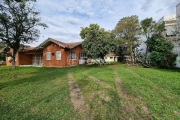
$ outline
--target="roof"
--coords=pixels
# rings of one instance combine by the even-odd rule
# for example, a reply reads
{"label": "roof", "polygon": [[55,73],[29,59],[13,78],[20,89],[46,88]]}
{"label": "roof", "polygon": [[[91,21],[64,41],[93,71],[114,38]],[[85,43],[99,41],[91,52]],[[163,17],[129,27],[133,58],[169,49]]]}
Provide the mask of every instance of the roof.
{"label": "roof", "polygon": [[36,47],[26,46],[22,46],[17,50],[23,52],[36,50]]}
{"label": "roof", "polygon": [[50,43],[54,43],[60,46],[61,47],[71,49],[81,44],[83,42],[76,42],[66,43],[50,38],[49,38],[43,42],[38,46],[35,48],[38,49],[43,48],[50,44]]}
{"label": "roof", "polygon": [[116,54],[114,53],[109,53],[108,55],[107,53],[105,57],[109,57],[116,56]]}

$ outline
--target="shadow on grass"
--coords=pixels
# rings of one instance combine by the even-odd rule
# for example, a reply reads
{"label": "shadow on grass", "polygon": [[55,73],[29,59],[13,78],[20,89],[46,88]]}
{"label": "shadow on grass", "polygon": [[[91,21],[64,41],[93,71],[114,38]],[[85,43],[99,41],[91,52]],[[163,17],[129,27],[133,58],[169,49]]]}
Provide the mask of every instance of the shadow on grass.
{"label": "shadow on grass", "polygon": [[[6,94],[9,94],[8,91],[11,93],[11,88],[14,87],[19,86],[17,87],[28,92],[17,93],[17,97],[16,95],[12,96],[13,100],[9,100],[9,96],[8,98],[0,98],[0,115],[1,113],[0,119],[50,119],[54,118],[55,119],[63,118],[64,114],[66,117],[66,113],[72,113],[72,117],[74,113],[70,110],[72,105],[68,103],[69,97],[68,98],[69,92],[68,92],[66,77],[67,69],[65,68],[20,68],[18,69],[20,74],[13,80],[9,81],[5,81],[4,83],[0,83],[0,91],[5,88],[9,89]],[[30,89],[25,87],[29,84],[33,84],[35,87],[37,83],[39,87],[47,87],[44,89],[37,89],[37,95],[36,93],[32,94],[27,91]],[[54,86],[57,81],[58,85],[58,86]],[[38,90],[41,90],[45,93],[41,94],[41,91],[39,91]],[[59,84],[58,80],[62,82],[59,86]],[[56,80],[53,82],[48,83],[50,82],[48,81],[53,81],[51,80]],[[10,75],[12,75],[17,72],[12,71],[14,72]],[[17,99],[19,95],[21,100]],[[25,75],[29,74],[33,74],[29,76]],[[55,114],[54,112],[53,114],[55,108],[56,109]],[[22,72],[25,70],[24,74]],[[25,103],[20,103],[23,101]],[[53,112],[48,112],[49,110]],[[34,87],[29,87],[32,88],[36,88]],[[61,79],[56,79],[59,78]],[[42,85],[40,84],[43,83]],[[51,91],[46,91],[49,90]],[[28,93],[30,94],[25,94]]]}
{"label": "shadow on grass", "polygon": [[[50,94],[31,103],[27,105],[22,106],[21,109],[17,108],[14,108],[8,104],[1,104],[0,102],[0,112],[2,116],[0,118],[3,119],[25,119],[23,120],[32,119],[50,119],[48,118],[53,117],[53,113],[48,113],[49,110],[54,110],[55,107],[58,107],[58,111],[63,111],[63,114],[55,114],[56,118],[57,119],[58,119],[64,116],[64,114],[71,108],[70,104],[68,107],[66,102],[66,104],[62,104],[65,103],[66,99],[63,97],[57,99],[60,99],[60,101],[55,103],[57,104],[61,103],[59,104],[61,105],[52,107],[53,100],[57,98],[57,96],[61,94],[60,93],[64,91],[66,89],[63,87],[59,89],[55,91],[54,91]],[[48,108],[48,110],[44,109],[47,108]],[[40,107],[39,105],[40,103]],[[2,108],[4,109],[1,109]],[[36,110],[33,110],[34,109]]]}
{"label": "shadow on grass", "polygon": [[[37,82],[42,82],[48,80],[55,80],[53,79],[58,77],[62,76],[60,75],[63,70],[63,75],[65,71],[66,73],[66,69],[60,68],[33,68],[34,69],[36,70],[31,71],[32,68],[23,68],[18,68],[18,69],[13,71],[13,70],[8,69],[7,68],[5,72],[9,72],[9,74],[8,79],[12,79],[13,80],[9,80],[5,82],[1,82],[0,85],[0,90],[1,90],[7,87],[13,87],[18,85],[30,83]],[[28,76],[25,75],[32,75],[30,76],[26,77]],[[28,71],[23,71],[23,70],[27,70]],[[20,73],[23,72],[24,74]],[[20,78],[20,79],[17,78],[21,77]]]}

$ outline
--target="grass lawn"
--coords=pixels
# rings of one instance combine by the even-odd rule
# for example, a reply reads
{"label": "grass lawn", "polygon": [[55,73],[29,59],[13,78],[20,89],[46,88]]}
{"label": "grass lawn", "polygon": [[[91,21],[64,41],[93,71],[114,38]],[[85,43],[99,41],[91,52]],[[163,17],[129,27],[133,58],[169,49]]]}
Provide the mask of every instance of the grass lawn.
{"label": "grass lawn", "polygon": [[[89,66],[80,66],[64,68],[24,67],[19,67],[15,70],[11,70],[12,67],[0,66],[0,120],[12,119],[13,120],[42,119],[63,119],[65,120],[70,119],[74,120],[79,119],[91,119],[95,120],[106,119],[110,119],[114,120],[121,119],[180,119],[180,71],[176,70],[165,70],[136,67],[128,67],[124,65],[117,64],[115,65],[109,65],[101,67]],[[80,111],[74,108],[74,104],[72,100],[71,90],[69,84],[68,73],[70,73],[74,79],[75,82],[80,90],[79,94],[84,102],[83,105],[87,107],[82,107],[87,109],[86,112]],[[119,89],[116,81],[117,77],[120,81]],[[88,76],[92,76],[98,80],[94,80]]]}

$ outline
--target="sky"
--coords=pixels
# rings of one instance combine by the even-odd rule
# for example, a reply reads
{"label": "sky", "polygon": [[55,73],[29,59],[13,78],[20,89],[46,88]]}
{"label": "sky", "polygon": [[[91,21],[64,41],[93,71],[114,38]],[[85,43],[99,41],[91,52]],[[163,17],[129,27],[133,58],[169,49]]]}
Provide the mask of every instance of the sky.
{"label": "sky", "polygon": [[87,27],[91,24],[98,24],[101,28],[105,28],[107,30],[113,30],[120,19],[127,16],[136,15],[138,16],[140,21],[146,18],[152,17],[156,22],[161,18],[166,15],[175,14],[176,12],[176,6],[180,1],[180,0],[38,0],[35,4],[35,9],[40,12],[39,16],[42,22],[47,24],[48,28],[45,29],[41,28],[37,28],[41,31],[40,37],[37,41],[31,44],[31,46],[37,46],[49,37],[66,43],[73,42],[78,42],[82,40],[79,34],[82,27]]}

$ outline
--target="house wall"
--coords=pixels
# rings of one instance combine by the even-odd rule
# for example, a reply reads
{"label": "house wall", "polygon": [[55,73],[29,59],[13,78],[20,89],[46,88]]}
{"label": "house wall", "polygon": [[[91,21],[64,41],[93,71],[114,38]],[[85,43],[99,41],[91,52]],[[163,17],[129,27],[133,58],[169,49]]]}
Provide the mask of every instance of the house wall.
{"label": "house wall", "polygon": [[[82,47],[80,45],[72,49],[68,50],[65,51],[66,58],[65,65],[66,66],[72,66],[80,64],[79,63],[79,54],[82,53]],[[75,52],[76,54],[76,59],[74,60],[69,59],[70,57],[70,52]]]}
{"label": "house wall", "polygon": [[[82,48],[79,46],[76,47],[70,50],[69,49],[65,49],[61,47],[60,48],[57,44],[51,43],[51,44],[44,48],[43,53],[43,66],[50,67],[62,67],[75,65],[79,64],[79,53],[82,53]],[[76,54],[76,59],[74,60],[70,60],[69,57],[71,56],[69,56],[71,51],[75,52]],[[56,60],[56,51],[61,51],[61,60]],[[51,56],[51,60],[46,60],[46,54],[47,52],[51,52]],[[52,54],[53,52],[54,54],[53,56]]]}
{"label": "house wall", "polygon": [[[63,66],[61,67],[65,66],[65,59],[66,61],[65,56],[65,49],[61,47],[60,48],[57,44],[51,43],[51,44],[44,48],[43,53],[43,66],[51,67],[56,66]],[[61,51],[61,60],[56,60],[56,51]],[[51,59],[52,60],[46,60],[46,54],[47,52],[51,52]],[[52,55],[53,54],[54,52],[54,55]]]}
{"label": "house wall", "polygon": [[108,57],[110,56],[106,57],[105,56],[105,61],[108,62],[115,62],[113,61],[117,62],[117,57],[115,56]]}
{"label": "house wall", "polygon": [[[23,53],[19,53],[18,56],[18,62],[17,60],[18,64],[19,65],[32,65],[32,55],[30,54]],[[19,60],[19,58],[20,58],[20,59]]]}
{"label": "house wall", "polygon": [[[19,53],[17,52],[15,61],[15,65],[18,66],[19,64]],[[9,60],[11,57],[10,58],[6,56],[6,66],[12,66],[12,64],[13,63],[9,62]],[[9,51],[12,52],[12,50]]]}

